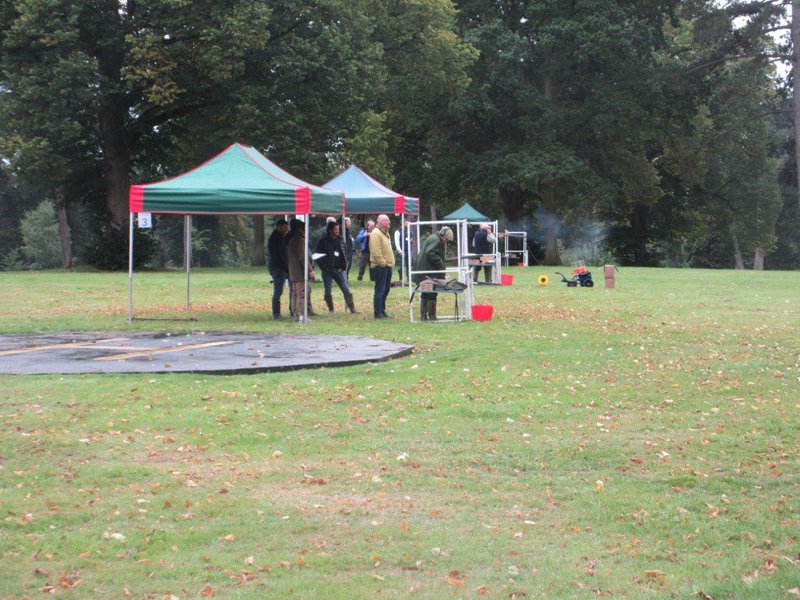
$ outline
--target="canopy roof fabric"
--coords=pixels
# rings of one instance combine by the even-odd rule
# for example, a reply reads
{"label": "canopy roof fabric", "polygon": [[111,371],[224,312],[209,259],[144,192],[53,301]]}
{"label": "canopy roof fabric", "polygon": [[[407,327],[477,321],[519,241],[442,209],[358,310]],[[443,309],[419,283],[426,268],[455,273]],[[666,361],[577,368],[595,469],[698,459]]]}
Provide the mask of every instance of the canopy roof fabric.
{"label": "canopy roof fabric", "polygon": [[130,212],[174,213],[179,214],[340,214],[344,212],[345,201],[343,193],[307,183],[278,167],[253,147],[235,143],[219,154],[191,170],[164,181],[130,186],[129,195]]}
{"label": "canopy roof fabric", "polygon": [[488,222],[490,219],[478,211],[467,202],[458,209],[442,218],[444,220],[466,220],[470,222]]}
{"label": "canopy roof fabric", "polygon": [[419,215],[419,199],[403,195],[390,190],[353,164],[344,171],[326,183],[323,187],[344,192],[346,196],[346,209],[349,214],[389,213]]}

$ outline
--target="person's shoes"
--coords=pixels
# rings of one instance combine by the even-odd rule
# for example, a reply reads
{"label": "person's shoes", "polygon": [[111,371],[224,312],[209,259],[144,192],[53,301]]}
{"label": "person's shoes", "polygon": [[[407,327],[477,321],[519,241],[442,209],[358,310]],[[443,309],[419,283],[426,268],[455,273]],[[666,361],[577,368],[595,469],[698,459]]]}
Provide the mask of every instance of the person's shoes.
{"label": "person's shoes", "polygon": [[382,314],[375,315],[374,319],[387,319],[388,317],[387,315],[383,314]]}
{"label": "person's shoes", "polygon": [[279,314],[273,314],[272,317],[273,320],[283,320],[283,317]]}

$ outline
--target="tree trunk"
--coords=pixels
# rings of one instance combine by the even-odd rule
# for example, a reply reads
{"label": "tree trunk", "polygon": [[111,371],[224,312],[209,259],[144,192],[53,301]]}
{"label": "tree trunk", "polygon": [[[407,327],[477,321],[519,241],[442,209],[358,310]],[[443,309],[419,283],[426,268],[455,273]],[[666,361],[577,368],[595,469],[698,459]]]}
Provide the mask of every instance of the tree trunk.
{"label": "tree trunk", "polygon": [[558,248],[557,240],[558,228],[548,224],[545,228],[545,253],[543,263],[544,265],[553,266],[561,265],[561,260]]}
{"label": "tree trunk", "polygon": [[[550,214],[543,225],[545,233],[545,249],[544,264],[551,266],[561,265],[561,260],[558,248],[557,239],[559,229],[559,225],[554,215],[555,199],[552,191],[548,190],[542,192],[543,203],[544,207]],[[549,102],[553,102],[554,96],[554,88],[552,76],[550,74],[546,74],[543,81],[544,93],[545,99]]]}
{"label": "tree trunk", "polygon": [[562,264],[558,247],[558,234],[560,230],[560,223],[554,214],[553,209],[555,205],[555,197],[553,192],[545,189],[542,193],[542,210],[537,210],[536,217],[545,234],[545,252],[543,264],[550,266],[556,266]]}
{"label": "tree trunk", "polygon": [[732,235],[734,248],[735,268],[737,270],[742,270],[745,268],[740,246],[736,235]]}
{"label": "tree trunk", "polygon": [[518,224],[522,223],[524,211],[525,199],[525,193],[517,189],[499,188],[498,195],[503,209],[503,213],[508,223]]}
{"label": "tree trunk", "polygon": [[56,192],[56,210],[62,256],[62,264],[64,269],[71,269],[73,265],[73,261],[69,228],[67,218],[67,213],[62,189]]}
{"label": "tree trunk", "polygon": [[435,203],[431,203],[429,206],[430,212],[430,217],[431,221],[436,221],[438,220],[437,213],[437,207]]}
{"label": "tree trunk", "polygon": [[263,266],[266,264],[265,245],[265,233],[264,229],[265,225],[263,215],[253,215],[252,219],[253,225],[253,231],[254,235],[253,244],[251,251],[251,266]]}
{"label": "tree trunk", "polygon": [[798,194],[797,198],[798,208],[800,208],[800,60],[798,60],[800,51],[800,0],[792,0],[791,5],[791,36],[793,51],[793,65],[794,65],[792,78],[793,82],[793,98],[794,120],[795,146],[796,172]]}
{"label": "tree trunk", "polygon": [[754,253],[754,264],[753,268],[757,271],[764,271],[765,252],[763,247],[756,247]]}
{"label": "tree trunk", "polygon": [[100,112],[100,129],[102,140],[103,155],[106,183],[106,205],[110,218],[110,224],[115,228],[120,229],[128,222],[129,207],[128,202],[130,153],[125,134],[125,114],[127,110],[122,100],[111,98],[109,104]]}

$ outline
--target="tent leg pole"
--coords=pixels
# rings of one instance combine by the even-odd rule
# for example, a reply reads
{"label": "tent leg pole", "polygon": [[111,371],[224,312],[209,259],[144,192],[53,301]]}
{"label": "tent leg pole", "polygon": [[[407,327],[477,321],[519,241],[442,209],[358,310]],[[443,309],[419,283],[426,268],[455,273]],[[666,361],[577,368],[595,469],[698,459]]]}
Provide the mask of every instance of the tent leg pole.
{"label": "tent leg pole", "polygon": [[308,249],[309,237],[309,229],[310,213],[306,217],[304,226],[305,232],[304,266],[304,279],[305,283],[304,287],[303,304],[303,316],[302,323],[304,327],[308,321],[308,299],[310,291]]}
{"label": "tent leg pole", "polygon": [[128,303],[128,323],[131,324],[133,317],[133,268],[134,246],[134,212],[129,212],[129,249],[128,274],[129,278]]}
{"label": "tent leg pole", "polygon": [[191,232],[192,228],[192,220],[191,215],[185,215],[185,234],[184,238],[185,242],[185,258],[187,283],[186,296],[186,310],[191,312],[190,280],[190,275],[192,255],[192,236]]}
{"label": "tent leg pole", "polygon": [[405,278],[406,256],[409,252],[408,251],[407,237],[407,232],[405,228],[405,216],[404,212],[401,216],[401,232],[400,239],[402,252],[401,253],[401,286],[405,288]]}

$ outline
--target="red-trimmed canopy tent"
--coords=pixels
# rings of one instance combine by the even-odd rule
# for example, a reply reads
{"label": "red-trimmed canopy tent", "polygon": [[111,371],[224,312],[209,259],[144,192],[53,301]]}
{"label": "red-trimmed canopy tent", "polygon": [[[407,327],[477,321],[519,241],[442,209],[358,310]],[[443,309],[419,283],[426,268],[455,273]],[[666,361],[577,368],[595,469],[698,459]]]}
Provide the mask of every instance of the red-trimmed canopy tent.
{"label": "red-trimmed canopy tent", "polygon": [[[307,183],[278,167],[253,147],[235,143],[216,156],[189,171],[164,181],[130,186],[129,195],[130,224],[129,241],[129,323],[133,318],[133,250],[134,213],[180,214],[187,217],[187,231],[191,232],[190,215],[229,215],[240,214],[263,215],[303,215],[320,214],[343,215],[345,210],[345,193]],[[189,292],[190,252],[191,244],[187,242],[187,309],[190,308]],[[306,219],[306,240],[308,236],[309,219]],[[307,318],[307,305],[303,311]]]}
{"label": "red-trimmed canopy tent", "polygon": [[344,192],[347,198],[347,214],[384,214],[419,215],[419,199],[403,195],[391,190],[374,179],[355,165],[351,165],[344,171],[323,185],[329,189]]}

